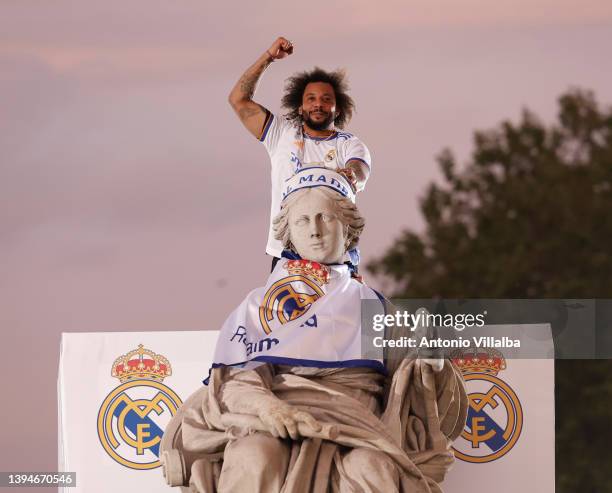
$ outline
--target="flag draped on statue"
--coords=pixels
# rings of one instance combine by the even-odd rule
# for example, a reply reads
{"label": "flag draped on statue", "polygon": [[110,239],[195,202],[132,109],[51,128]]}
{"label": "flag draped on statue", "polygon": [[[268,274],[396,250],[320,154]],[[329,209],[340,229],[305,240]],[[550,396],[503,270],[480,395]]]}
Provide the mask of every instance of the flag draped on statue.
{"label": "flag draped on statue", "polygon": [[[305,260],[281,258],[264,287],[253,290],[228,318],[220,331],[219,342],[214,357],[214,366],[243,364],[247,362],[264,362],[319,367],[369,366],[383,372],[382,353],[378,359],[362,359],[361,344],[361,312],[357,308],[363,299],[382,300],[374,290],[352,278],[349,266],[345,264],[325,265]],[[384,313],[384,304],[379,302],[379,312]]]}

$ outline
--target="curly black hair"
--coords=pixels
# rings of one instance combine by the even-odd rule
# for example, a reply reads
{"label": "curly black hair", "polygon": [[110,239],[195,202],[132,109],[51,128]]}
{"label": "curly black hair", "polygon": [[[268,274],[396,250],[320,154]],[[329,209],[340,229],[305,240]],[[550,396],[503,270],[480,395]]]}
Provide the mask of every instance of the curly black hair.
{"label": "curly black hair", "polygon": [[336,102],[337,114],[334,121],[334,125],[341,129],[349,122],[352,116],[355,106],[353,99],[347,94],[348,86],[344,70],[340,69],[332,72],[328,72],[316,66],[312,71],[306,71],[297,73],[287,79],[285,85],[285,93],[282,98],[281,103],[282,107],[288,109],[287,117],[294,122],[299,122],[301,118],[298,110],[302,103],[303,94],[307,85],[313,82],[321,82],[330,84],[333,88],[335,94]]}

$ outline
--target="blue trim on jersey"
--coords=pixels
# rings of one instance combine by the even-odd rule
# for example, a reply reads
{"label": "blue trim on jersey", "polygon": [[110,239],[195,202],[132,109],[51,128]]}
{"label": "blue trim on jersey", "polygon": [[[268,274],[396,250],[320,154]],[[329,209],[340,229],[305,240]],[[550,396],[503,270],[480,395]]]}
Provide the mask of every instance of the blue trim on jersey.
{"label": "blue trim on jersey", "polygon": [[346,164],[353,160],[359,161],[365,164],[368,168],[368,169],[372,169],[371,168],[370,164],[363,159],[362,158],[354,157],[353,157],[346,160]]}
{"label": "blue trim on jersey", "polygon": [[303,132],[303,135],[304,139],[315,140],[321,141],[328,140],[333,140],[337,138],[339,134],[340,133],[336,132],[330,136],[324,137],[309,136],[306,132]]}
{"label": "blue trim on jersey", "polygon": [[354,135],[349,133],[343,132],[339,132],[338,134],[338,138],[342,138],[347,140],[354,137]]}
{"label": "blue trim on jersey", "polygon": [[259,140],[260,142],[264,141],[272,122],[274,118],[274,115],[270,112],[268,110],[269,117],[266,123],[265,124],[262,134]]}
{"label": "blue trim on jersey", "polygon": [[[324,361],[292,358],[268,356],[259,356],[249,361],[256,361],[265,363],[298,366],[320,368],[357,368],[361,367],[370,368],[386,376],[389,374],[382,362],[376,360],[356,359],[330,362]],[[202,381],[204,385],[209,385],[210,375],[213,369],[227,366],[234,367],[244,365],[248,361],[240,363],[228,365],[221,363],[213,363],[209,371],[208,377]]]}

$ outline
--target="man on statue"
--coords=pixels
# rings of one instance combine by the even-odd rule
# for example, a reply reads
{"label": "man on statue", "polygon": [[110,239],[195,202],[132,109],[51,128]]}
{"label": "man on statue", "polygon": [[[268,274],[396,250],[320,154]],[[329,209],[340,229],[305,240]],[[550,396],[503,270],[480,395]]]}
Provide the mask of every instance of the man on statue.
{"label": "man on statue", "polygon": [[292,55],[294,47],[286,38],[279,37],[243,74],[230,92],[229,102],[247,130],[263,143],[270,157],[272,189],[271,200],[270,225],[266,252],[274,258],[273,268],[282,251],[282,245],[274,236],[272,221],[280,210],[281,196],[279,192],[286,180],[305,167],[324,167],[334,169],[345,176],[357,192],[363,190],[371,170],[371,158],[368,149],[358,138],[343,129],[350,120],[354,109],[354,102],[347,92],[348,88],[344,71],[328,72],[319,68],[293,75],[287,81],[281,104],[289,112],[284,116],[277,116],[253,99],[257,85],[264,71],[273,62]]}

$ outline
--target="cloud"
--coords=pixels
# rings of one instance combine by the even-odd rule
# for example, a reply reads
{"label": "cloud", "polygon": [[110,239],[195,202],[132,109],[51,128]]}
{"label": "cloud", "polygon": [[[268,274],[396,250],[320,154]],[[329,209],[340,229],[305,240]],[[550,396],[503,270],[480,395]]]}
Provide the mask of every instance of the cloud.
{"label": "cloud", "polygon": [[[4,132],[0,132],[3,154],[1,167],[0,194],[9,207],[4,207],[0,213],[0,234],[5,236],[59,217],[79,218],[85,223],[113,223],[120,227],[165,228],[169,230],[197,225],[213,228],[232,220],[239,211],[248,214],[267,209],[253,183],[266,187],[268,167],[265,151],[253,140],[250,147],[257,157],[247,160],[241,148],[233,145],[233,134],[243,132],[226,102],[226,86],[208,81],[195,88],[188,83],[168,84],[164,81],[141,86],[117,84],[105,87],[85,85],[66,75],[59,75],[50,67],[37,59],[20,60],[4,57],[0,62],[9,68],[11,76],[0,79],[0,94],[11,94],[3,108]],[[225,213],[221,216],[213,204],[224,204]],[[208,95],[206,103],[198,95],[198,90]],[[221,129],[233,126],[233,133]]]}

